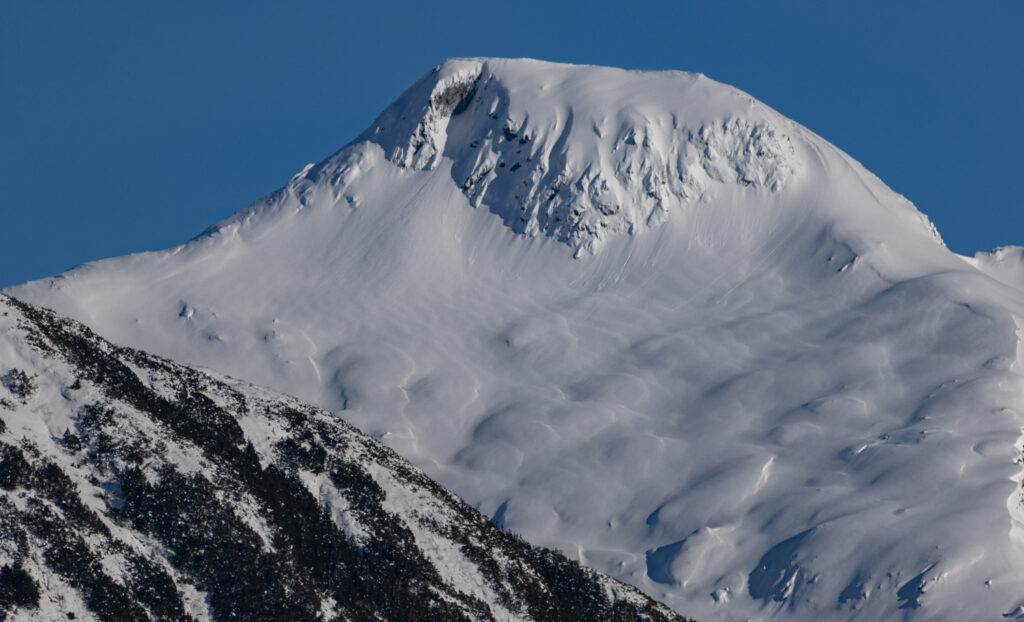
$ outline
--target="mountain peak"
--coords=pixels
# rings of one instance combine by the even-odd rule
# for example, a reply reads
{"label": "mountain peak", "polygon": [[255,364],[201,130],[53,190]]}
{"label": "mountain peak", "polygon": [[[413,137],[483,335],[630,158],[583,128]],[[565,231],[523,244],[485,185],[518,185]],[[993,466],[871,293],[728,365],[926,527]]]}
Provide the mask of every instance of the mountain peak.
{"label": "mountain peak", "polygon": [[403,168],[433,170],[449,159],[452,178],[474,207],[486,206],[516,232],[529,235],[544,234],[579,248],[594,250],[608,237],[660,224],[673,212],[696,204],[717,186],[736,186],[751,192],[777,192],[788,185],[801,167],[785,120],[749,96],[697,74],[674,71],[655,72],[550,63],[525,59],[454,59],[443,62],[413,85],[359,138],[380,145],[389,161]]}
{"label": "mountain peak", "polygon": [[1016,248],[967,261],[944,248],[926,217],[838,148],[737,90],[698,75],[571,66],[518,60],[467,59],[446,62],[414,84],[356,141],[197,241],[173,249],[107,260],[10,292],[81,320],[115,340],[281,390],[333,411],[405,456],[507,528],[638,586],[705,621],[786,617],[796,620],[991,619],[1024,612],[1017,579],[1023,575],[1020,446],[1024,398],[1022,256]]}

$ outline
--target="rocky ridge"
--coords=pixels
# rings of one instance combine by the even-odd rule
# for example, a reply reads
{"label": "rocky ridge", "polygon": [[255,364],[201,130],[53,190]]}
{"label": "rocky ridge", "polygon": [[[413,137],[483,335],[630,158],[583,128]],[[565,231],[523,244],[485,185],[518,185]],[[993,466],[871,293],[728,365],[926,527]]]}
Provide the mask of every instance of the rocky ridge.
{"label": "rocky ridge", "polygon": [[108,343],[84,327],[45,310],[0,295],[0,368],[4,369],[0,406],[0,619],[77,620],[639,620],[658,622],[683,619],[635,590],[504,531],[388,449],[332,415],[289,398]]}

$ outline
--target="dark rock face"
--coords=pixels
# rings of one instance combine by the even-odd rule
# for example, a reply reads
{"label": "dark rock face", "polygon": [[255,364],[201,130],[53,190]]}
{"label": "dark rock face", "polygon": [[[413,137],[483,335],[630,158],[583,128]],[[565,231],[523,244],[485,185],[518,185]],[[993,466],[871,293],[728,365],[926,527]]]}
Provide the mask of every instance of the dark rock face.
{"label": "dark rock face", "polygon": [[5,390],[0,419],[0,618],[131,620],[639,620],[681,620],[679,616],[636,591],[548,550],[537,548],[504,531],[389,450],[328,413],[288,398],[105,342],[77,323],[0,295],[0,340],[15,361],[0,360]]}

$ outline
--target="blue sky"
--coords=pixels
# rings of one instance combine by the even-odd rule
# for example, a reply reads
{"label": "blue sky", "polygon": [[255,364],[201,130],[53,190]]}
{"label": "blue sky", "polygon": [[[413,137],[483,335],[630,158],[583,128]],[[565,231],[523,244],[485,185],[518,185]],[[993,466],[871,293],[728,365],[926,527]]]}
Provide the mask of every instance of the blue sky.
{"label": "blue sky", "polygon": [[178,244],[283,184],[306,163],[321,160],[356,136],[407,86],[441,60],[453,56],[521,56],[632,68],[696,70],[746,91],[844,149],[931,216],[953,251],[965,253],[1024,241],[1024,204],[1019,195],[1024,127],[1018,118],[1024,108],[1024,3],[1017,0],[972,2],[674,1],[362,3],[320,2],[53,2],[46,0],[5,0],[0,11],[0,287],[53,274],[84,261]]}

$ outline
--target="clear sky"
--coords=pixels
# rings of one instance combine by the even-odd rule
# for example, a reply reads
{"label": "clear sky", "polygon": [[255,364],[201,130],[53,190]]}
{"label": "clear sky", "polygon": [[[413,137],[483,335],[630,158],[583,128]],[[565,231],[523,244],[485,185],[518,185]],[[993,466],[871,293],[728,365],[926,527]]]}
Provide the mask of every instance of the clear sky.
{"label": "clear sky", "polygon": [[318,161],[353,139],[407,86],[447,56],[510,56],[635,68],[698,71],[746,91],[844,149],[931,217],[953,251],[967,254],[1005,244],[1024,244],[1024,202],[1021,197],[1024,133],[1024,3],[1019,0],[962,2],[898,1],[824,2],[820,0],[513,2],[179,2],[0,0],[0,287],[53,274],[83,261],[176,245],[287,182],[305,163]]}

